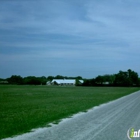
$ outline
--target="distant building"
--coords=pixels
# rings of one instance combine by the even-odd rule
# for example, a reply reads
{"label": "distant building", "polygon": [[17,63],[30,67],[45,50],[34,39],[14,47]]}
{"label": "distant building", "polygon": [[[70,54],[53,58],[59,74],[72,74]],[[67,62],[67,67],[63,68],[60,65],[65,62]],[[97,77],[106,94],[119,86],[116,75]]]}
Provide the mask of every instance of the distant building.
{"label": "distant building", "polygon": [[75,85],[76,84],[76,80],[74,79],[53,79],[51,82],[52,85],[56,85],[54,84],[59,85]]}
{"label": "distant building", "polygon": [[[49,81],[45,84],[50,85],[76,85],[76,79],[54,79],[51,81]],[[84,81],[82,80],[78,80],[78,84],[83,84]]]}

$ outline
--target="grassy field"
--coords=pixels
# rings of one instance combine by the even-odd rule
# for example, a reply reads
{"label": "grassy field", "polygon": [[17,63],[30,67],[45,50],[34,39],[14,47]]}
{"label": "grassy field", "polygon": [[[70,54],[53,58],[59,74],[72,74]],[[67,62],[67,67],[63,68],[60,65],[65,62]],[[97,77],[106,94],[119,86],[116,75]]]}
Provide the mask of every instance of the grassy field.
{"label": "grassy field", "polygon": [[0,89],[0,139],[3,138],[8,137],[26,132],[30,131],[33,128],[43,127],[47,125],[48,123],[52,122],[56,122],[60,119],[64,118],[81,111],[85,111],[88,109],[103,103],[116,99],[129,94],[140,89],[140,88],[136,88],[104,87],[66,87],[44,86],[9,86],[11,85],[3,86],[1,84]]}

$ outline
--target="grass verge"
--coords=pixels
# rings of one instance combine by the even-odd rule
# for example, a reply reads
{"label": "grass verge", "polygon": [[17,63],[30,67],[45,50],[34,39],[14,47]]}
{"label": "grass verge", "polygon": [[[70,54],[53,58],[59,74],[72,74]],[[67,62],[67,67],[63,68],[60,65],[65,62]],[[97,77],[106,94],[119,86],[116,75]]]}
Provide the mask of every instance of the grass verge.
{"label": "grass verge", "polygon": [[61,87],[49,86],[51,87],[45,86],[13,86],[7,85],[9,86],[0,86],[0,139],[24,133],[29,131],[33,128],[35,128],[47,126],[48,123],[56,121],[57,122],[61,119],[69,116],[78,112],[87,110],[88,109],[101,104],[121,97],[127,95],[140,89],[140,88],[136,88],[110,87]]}

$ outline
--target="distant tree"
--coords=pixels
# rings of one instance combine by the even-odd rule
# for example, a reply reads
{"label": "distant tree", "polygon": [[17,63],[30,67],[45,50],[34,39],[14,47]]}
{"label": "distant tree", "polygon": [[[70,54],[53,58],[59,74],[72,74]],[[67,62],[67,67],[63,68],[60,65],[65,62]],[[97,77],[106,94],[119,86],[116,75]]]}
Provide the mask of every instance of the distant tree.
{"label": "distant tree", "polygon": [[95,79],[94,78],[92,79],[84,79],[84,84],[83,82],[82,86],[95,86]]}
{"label": "distant tree", "polygon": [[114,84],[115,78],[115,74],[111,75],[110,76],[109,84],[112,85]]}
{"label": "distant tree", "polygon": [[138,78],[138,74],[130,69],[127,70],[129,71],[124,72],[126,71],[119,71],[119,73],[115,75],[115,79],[114,84],[118,86],[138,86],[139,82]]}
{"label": "distant tree", "polygon": [[108,86],[140,86],[140,78],[139,78],[137,73],[136,72],[131,70],[131,69],[126,70],[128,71],[120,71],[116,74],[111,75],[107,74],[105,75],[99,75],[94,79],[85,79],[83,85],[84,86],[105,86],[103,85]]}
{"label": "distant tree", "polygon": [[57,79],[64,79],[64,76],[58,75],[55,77],[53,78]]}
{"label": "distant tree", "polygon": [[136,85],[140,84],[139,83],[139,81],[138,74],[130,69],[128,69],[127,73],[128,71],[128,82],[129,86]]}
{"label": "distant tree", "polygon": [[78,80],[82,80],[82,77],[80,76],[76,76],[78,77],[74,77],[70,79],[75,79],[76,81],[76,86],[81,86],[82,85],[80,81]]}
{"label": "distant tree", "polygon": [[34,76],[27,76],[29,77],[25,77],[24,80],[24,84],[31,85],[40,85],[41,83],[40,79]]}
{"label": "distant tree", "polygon": [[96,82],[94,78],[92,79],[90,79],[90,84],[91,86],[95,86],[96,84]]}
{"label": "distant tree", "polygon": [[79,86],[79,80],[77,78],[76,81],[75,85],[78,86]]}
{"label": "distant tree", "polygon": [[120,86],[127,86],[128,84],[128,77],[127,72],[119,71],[119,73],[115,75],[115,82],[114,80],[115,85]]}
{"label": "distant tree", "polygon": [[54,78],[54,76],[48,76],[47,79],[48,81],[52,81]]}
{"label": "distant tree", "polygon": [[83,84],[81,85],[84,86],[91,86],[91,83],[89,79],[85,79]]}
{"label": "distant tree", "polygon": [[40,82],[42,85],[46,85],[47,80],[48,79],[44,76],[40,77],[37,77],[37,78]]}
{"label": "distant tree", "polygon": [[81,80],[79,79],[84,79],[80,76],[78,76],[74,78]]}
{"label": "distant tree", "polygon": [[95,78],[95,83],[98,85],[102,85],[106,84],[107,81],[108,85],[113,85],[115,79],[115,75],[111,75],[107,74],[102,76],[100,75]]}
{"label": "distant tree", "polygon": [[96,84],[98,84],[102,85],[103,83],[104,81],[105,83],[105,77],[104,77],[100,75],[98,75],[95,79]]}
{"label": "distant tree", "polygon": [[110,84],[111,84],[113,79],[112,80],[112,75],[107,74],[102,76],[105,78],[103,78],[104,80],[102,81],[107,82]]}
{"label": "distant tree", "polygon": [[21,76],[17,75],[12,75],[11,77],[7,79],[8,83],[11,84],[19,84],[19,85],[23,84],[23,78]]}

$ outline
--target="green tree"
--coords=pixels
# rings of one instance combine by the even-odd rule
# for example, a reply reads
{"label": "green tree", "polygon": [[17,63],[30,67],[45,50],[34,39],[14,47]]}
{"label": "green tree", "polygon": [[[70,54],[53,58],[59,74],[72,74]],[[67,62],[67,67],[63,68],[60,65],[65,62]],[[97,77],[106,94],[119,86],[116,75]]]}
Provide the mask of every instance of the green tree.
{"label": "green tree", "polygon": [[81,85],[84,86],[91,86],[91,81],[89,79],[85,79],[83,84]]}
{"label": "green tree", "polygon": [[139,81],[138,74],[130,69],[128,69],[127,73],[128,71],[128,82],[129,86],[138,85],[139,83]]}
{"label": "green tree", "polygon": [[48,81],[52,81],[54,78],[54,76],[48,76],[47,79]]}
{"label": "green tree", "polygon": [[8,83],[11,84],[23,84],[23,78],[21,76],[17,75],[12,75],[11,77],[7,79]]}
{"label": "green tree", "polygon": [[37,78],[40,82],[42,85],[46,85],[47,80],[48,79],[44,76],[40,77],[37,77]]}
{"label": "green tree", "polygon": [[129,68],[126,72],[124,71],[119,71],[119,73],[115,75],[115,80],[114,84],[118,86],[138,86],[139,82],[138,78],[138,74],[130,69]]}
{"label": "green tree", "polygon": [[34,76],[27,76],[29,77],[25,77],[24,80],[24,84],[31,85],[40,85],[41,83],[41,81],[39,80],[40,79]]}
{"label": "green tree", "polygon": [[97,84],[98,84],[102,85],[103,83],[104,81],[105,83],[105,78],[103,76],[99,75],[95,78],[96,85]]}
{"label": "green tree", "polygon": [[58,75],[54,78],[57,79],[64,79],[64,76]]}

